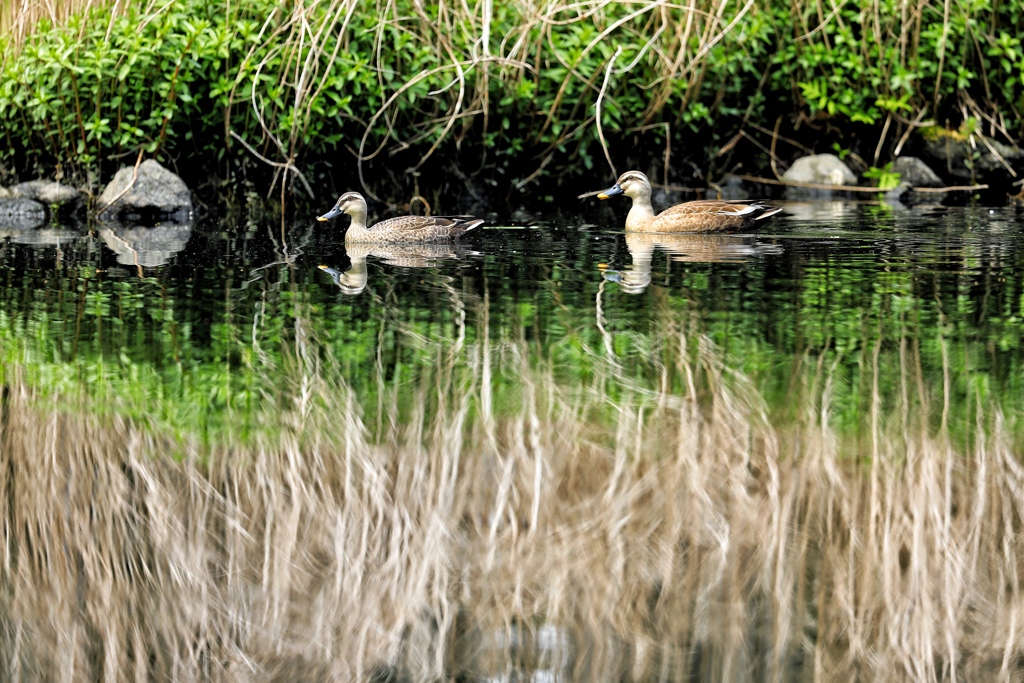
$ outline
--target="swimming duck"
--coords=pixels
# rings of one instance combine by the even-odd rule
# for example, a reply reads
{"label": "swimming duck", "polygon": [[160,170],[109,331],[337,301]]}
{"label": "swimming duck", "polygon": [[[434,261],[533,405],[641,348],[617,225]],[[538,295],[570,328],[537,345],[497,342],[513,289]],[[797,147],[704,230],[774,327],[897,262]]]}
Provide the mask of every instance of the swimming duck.
{"label": "swimming duck", "polygon": [[353,217],[345,236],[345,243],[398,243],[431,242],[455,239],[482,224],[484,220],[468,216],[445,217],[441,216],[402,216],[384,220],[366,228],[367,204],[362,195],[356,192],[347,192],[340,197],[334,207],[316,219],[323,222],[344,213]]}
{"label": "swimming duck", "polygon": [[632,206],[626,218],[626,231],[651,233],[712,232],[750,229],[756,222],[764,220],[780,212],[782,208],[774,207],[755,201],[737,201],[703,200],[687,202],[673,206],[655,215],[651,203],[651,186],[647,177],[639,171],[629,171],[621,175],[614,186],[597,195],[602,200],[618,194],[624,194],[632,199]]}

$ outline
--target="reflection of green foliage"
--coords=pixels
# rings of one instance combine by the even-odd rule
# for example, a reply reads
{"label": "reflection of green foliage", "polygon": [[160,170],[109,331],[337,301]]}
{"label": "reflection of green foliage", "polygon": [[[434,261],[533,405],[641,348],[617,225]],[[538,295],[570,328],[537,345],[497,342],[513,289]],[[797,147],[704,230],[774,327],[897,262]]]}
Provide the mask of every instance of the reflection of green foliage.
{"label": "reflection of green foliage", "polygon": [[[832,422],[846,432],[858,434],[869,420],[875,399],[885,419],[897,419],[905,408],[936,425],[948,400],[948,424],[960,438],[969,438],[978,402],[997,404],[1013,425],[1024,401],[1020,256],[993,246],[927,246],[859,259],[829,252],[783,260],[789,270],[778,274],[765,260],[737,264],[667,263],[656,254],[656,270],[665,272],[641,295],[629,295],[607,282],[601,296],[605,336],[596,323],[597,261],[608,259],[582,237],[565,260],[528,259],[514,266],[495,253],[481,256],[487,281],[449,276],[447,269],[392,270],[376,267],[370,291],[358,297],[344,297],[314,268],[279,266],[251,274],[228,261],[147,278],[109,279],[87,260],[57,265],[51,272],[25,271],[16,249],[0,252],[0,370],[5,382],[16,374],[48,395],[91,396],[93,405],[150,423],[161,432],[216,440],[254,438],[267,429],[282,429],[275,415],[311,394],[311,387],[352,387],[370,425],[404,418],[415,410],[442,410],[455,391],[480,391],[481,339],[489,338],[494,412],[513,412],[523,393],[514,357],[550,371],[563,388],[617,397],[687,392],[688,379],[680,367],[680,353],[698,354],[703,335],[722,351],[728,368],[758,385],[774,418],[781,422],[827,397]],[[611,404],[580,399],[589,419],[601,420]],[[400,415],[378,415],[385,396],[398,395]],[[907,266],[909,258],[956,265],[948,270]]]}

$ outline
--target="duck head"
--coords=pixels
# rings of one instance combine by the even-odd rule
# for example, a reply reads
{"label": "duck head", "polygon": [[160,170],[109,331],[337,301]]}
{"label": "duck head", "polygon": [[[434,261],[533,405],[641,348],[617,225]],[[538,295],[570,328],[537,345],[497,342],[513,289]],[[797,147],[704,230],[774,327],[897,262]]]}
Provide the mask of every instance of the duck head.
{"label": "duck head", "polygon": [[347,192],[340,196],[335,205],[327,212],[316,219],[323,222],[342,214],[356,215],[360,213],[365,214],[367,206],[364,198],[357,192]]}
{"label": "duck head", "polygon": [[616,195],[623,194],[633,199],[645,196],[649,197],[651,193],[651,185],[646,175],[638,171],[628,171],[619,177],[615,185],[597,195],[599,199],[604,200]]}

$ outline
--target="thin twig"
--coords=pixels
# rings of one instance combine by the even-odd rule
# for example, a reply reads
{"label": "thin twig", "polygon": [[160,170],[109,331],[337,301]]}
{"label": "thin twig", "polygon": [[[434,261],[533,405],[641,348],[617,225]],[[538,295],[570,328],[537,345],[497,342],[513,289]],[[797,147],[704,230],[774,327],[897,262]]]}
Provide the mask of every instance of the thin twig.
{"label": "thin twig", "polygon": [[618,175],[609,153],[606,141],[603,134],[602,119],[602,101],[607,88],[608,83],[612,69],[617,58],[621,53],[622,47],[618,46],[615,52],[609,61],[607,65],[603,82],[596,103],[596,123],[598,135],[603,151],[613,175],[617,177]]}
{"label": "thin twig", "polygon": [[363,162],[373,159],[382,151],[387,142],[387,135],[376,150],[368,155],[364,153],[366,143],[375,123],[402,94],[414,85],[426,78],[450,69],[464,70],[468,72],[473,67],[490,62],[497,62],[504,65],[516,66],[525,70],[534,71],[533,67],[524,63],[519,63],[499,57],[477,58],[469,61],[444,64],[429,70],[422,70],[403,85],[388,98],[367,123],[361,138],[357,154],[357,172],[361,186],[365,195],[376,201],[384,201],[368,187],[365,180]]}
{"label": "thin twig", "polygon": [[144,150],[140,149],[133,171],[133,175],[131,180],[127,186],[120,192],[105,206],[97,212],[96,216],[99,217],[115,203],[123,197],[134,185],[137,179],[139,167],[143,158]]}
{"label": "thin twig", "polygon": [[[554,158],[554,153],[549,153],[542,161],[538,168],[532,173],[524,179],[518,182],[515,186],[515,190],[520,190],[535,179]],[[597,191],[594,194],[601,192]]]}
{"label": "thin twig", "polygon": [[419,170],[425,162],[429,159],[449,133],[457,118],[462,108],[465,94],[465,84],[466,84],[464,71],[450,47],[446,43],[445,47],[449,55],[456,70],[459,86],[459,90],[456,103],[449,116],[446,125],[428,150],[413,167],[407,169],[406,173],[413,173]]}
{"label": "thin twig", "polygon": [[[671,192],[701,192],[701,189],[691,187],[672,184],[650,183],[652,188],[665,190]],[[577,196],[578,199],[583,199],[595,196],[607,191],[603,189],[584,193]]]}
{"label": "thin twig", "polygon": [[948,40],[950,8],[951,3],[950,0],[944,0],[943,9],[943,14],[942,31],[939,38],[938,47],[938,64],[933,93],[933,107],[937,112],[940,98],[940,91],[944,66],[946,46]]}
{"label": "thin twig", "polygon": [[314,194],[310,186],[299,169],[292,164],[291,161],[285,163],[273,161],[262,155],[233,130],[229,130],[229,135],[237,140],[251,153],[263,162],[273,167],[294,172],[301,181],[310,197],[315,198]]}
{"label": "thin twig", "polygon": [[913,187],[911,191],[922,193],[939,193],[957,191],[963,191],[967,192],[986,189],[990,187],[988,184],[976,184],[978,185],[956,186],[949,186],[936,188],[926,187]]}
{"label": "thin twig", "polygon": [[730,152],[738,144],[740,140],[747,136],[745,134],[742,130],[732,137],[715,155],[718,158]]}
{"label": "thin twig", "polygon": [[431,205],[425,198],[418,194],[416,194],[410,199],[409,206],[409,210],[412,214],[412,207],[416,202],[423,203],[425,210],[425,216],[427,217],[431,216],[432,212]]}
{"label": "thin twig", "polygon": [[921,122],[927,111],[927,107],[924,107],[917,115],[913,121],[908,122],[908,127],[900,139],[894,151],[893,157],[899,157],[902,149],[914,129],[922,125]]}
{"label": "thin twig", "polygon": [[1005,159],[1002,155],[998,153],[994,147],[982,133],[976,131],[975,134],[981,140],[997,160],[1007,169],[1011,176],[1015,178],[1017,177],[1017,173]]}
{"label": "thin twig", "polygon": [[737,175],[740,179],[757,183],[800,188],[839,191],[875,193],[884,191],[876,188],[858,186],[838,185],[811,183],[792,181],[776,180],[754,176],[742,175]]}
{"label": "thin twig", "polygon": [[779,140],[787,143],[793,146],[807,154],[813,154],[814,151],[801,143],[788,137],[777,134],[777,128],[774,133],[752,121],[747,121],[745,124],[765,134],[773,135],[777,135]]}
{"label": "thin twig", "polygon": [[[757,139],[745,131],[741,130],[736,137],[744,138],[750,141],[762,151],[769,156],[774,166],[779,160],[773,149],[766,147]],[[777,168],[776,168],[772,168],[778,178],[779,176]]]}
{"label": "thin twig", "polygon": [[772,170],[776,177],[781,180],[783,176],[779,173],[776,160],[777,158],[775,150],[777,145],[778,133],[782,120],[782,116],[778,116],[773,132],[770,153],[770,163]]}
{"label": "thin twig", "polygon": [[[842,185],[834,185],[777,180],[755,176],[737,175],[740,179],[756,183],[812,189],[872,193],[886,192],[878,188]],[[984,184],[964,186],[951,186],[938,188],[912,187],[911,191],[925,193],[937,193],[953,191],[970,191],[988,189],[990,185]]]}
{"label": "thin twig", "polygon": [[893,118],[891,113],[889,113],[886,118],[878,143],[875,150],[872,165],[877,166],[881,151]]}

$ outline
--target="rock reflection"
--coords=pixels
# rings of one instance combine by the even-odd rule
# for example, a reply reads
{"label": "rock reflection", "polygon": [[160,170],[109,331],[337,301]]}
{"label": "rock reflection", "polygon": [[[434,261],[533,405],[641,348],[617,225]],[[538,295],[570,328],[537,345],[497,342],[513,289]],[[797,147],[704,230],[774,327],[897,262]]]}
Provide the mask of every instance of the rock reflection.
{"label": "rock reflection", "polygon": [[861,204],[850,200],[819,200],[817,201],[787,201],[784,206],[785,212],[790,218],[801,221],[806,221],[818,223],[826,223],[852,217],[859,215]]}
{"label": "rock reflection", "polygon": [[353,244],[345,244],[346,253],[350,261],[350,267],[344,271],[325,265],[318,267],[329,275],[342,292],[347,295],[358,295],[366,288],[368,281],[367,258],[373,256],[385,264],[407,268],[423,268],[437,265],[440,261],[460,259],[471,252],[456,243],[397,244],[393,245],[379,244]]}
{"label": "rock reflection", "polygon": [[626,243],[632,258],[632,265],[622,270],[602,270],[602,276],[606,280],[618,283],[623,292],[636,294],[642,293],[652,281],[652,262],[656,250],[660,249],[668,253],[671,260],[676,262],[709,263],[723,262],[738,263],[755,256],[772,253],[781,253],[781,246],[760,242],[755,237],[717,234],[690,234],[686,235],[626,233]]}
{"label": "rock reflection", "polygon": [[454,668],[466,681],[496,681],[495,673],[505,671],[513,675],[510,680],[551,681],[567,681],[572,679],[575,654],[573,636],[566,627],[546,622],[536,626],[514,623],[487,631],[478,625],[468,629],[454,640]]}
{"label": "rock reflection", "polygon": [[43,222],[38,216],[24,215],[5,215],[0,217],[0,242],[8,239],[15,244],[41,248],[55,248],[58,261],[62,260],[64,256],[64,245],[79,239],[84,235],[81,231]]}
{"label": "rock reflection", "polygon": [[0,225],[0,239],[9,238],[16,243],[31,246],[60,246],[81,237],[81,233],[75,230],[52,226],[40,227],[36,225],[25,226],[11,225],[10,220],[5,220],[3,225]]}
{"label": "rock reflection", "polygon": [[116,253],[118,263],[129,266],[152,267],[160,266],[169,262],[173,256],[184,249],[191,236],[192,228],[192,221],[163,221],[151,227],[146,227],[116,222],[104,222],[98,232],[108,247]]}

